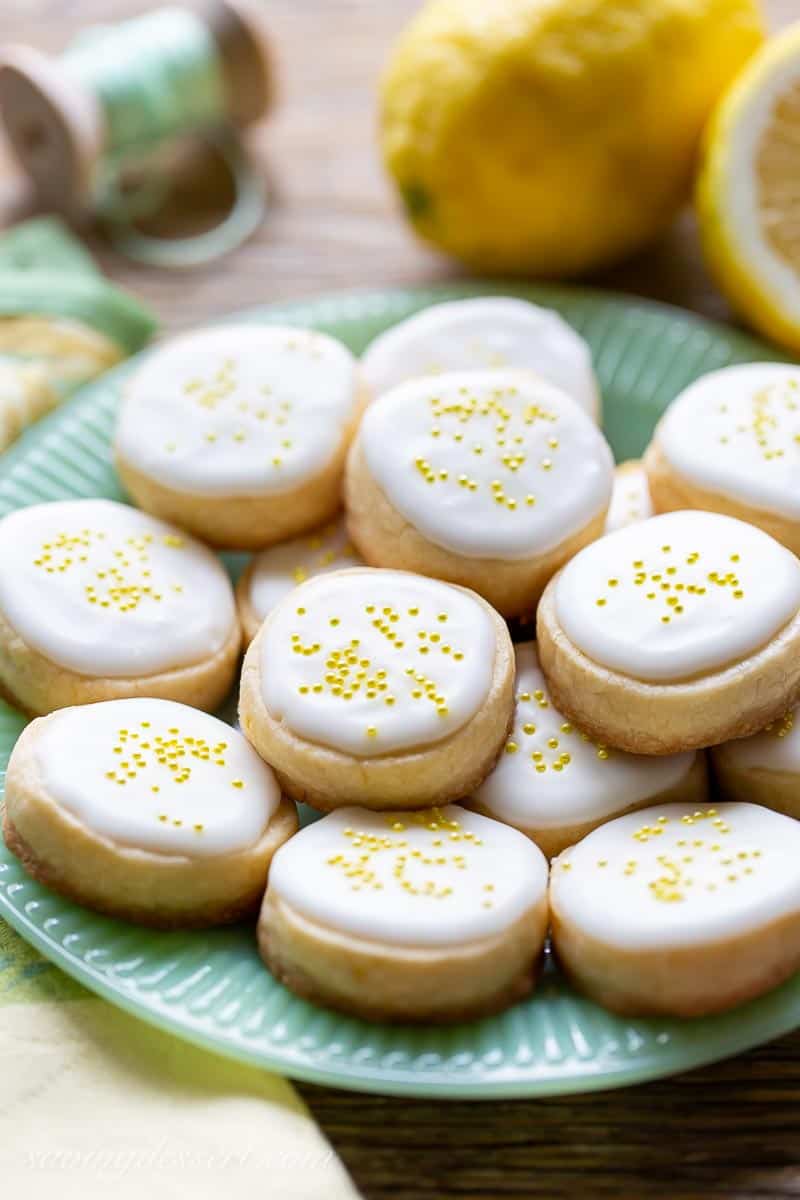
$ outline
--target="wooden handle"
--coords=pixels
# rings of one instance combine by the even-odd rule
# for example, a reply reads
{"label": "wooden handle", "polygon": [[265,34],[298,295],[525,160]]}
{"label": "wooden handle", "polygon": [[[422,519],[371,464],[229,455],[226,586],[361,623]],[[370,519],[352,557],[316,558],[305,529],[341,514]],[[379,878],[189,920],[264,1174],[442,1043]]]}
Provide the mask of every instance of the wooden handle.
{"label": "wooden handle", "polygon": [[[74,217],[84,213],[90,208],[93,182],[104,152],[105,118],[101,103],[60,60],[21,44],[0,49],[0,113],[17,158],[31,179],[43,205]],[[243,127],[259,119],[268,109],[272,96],[273,75],[267,35],[259,14],[247,0],[204,0],[198,15],[207,26],[217,50],[223,78],[225,111],[231,123]]]}
{"label": "wooden handle", "polygon": [[272,103],[274,87],[274,71],[269,39],[260,11],[248,0],[211,0],[205,4],[202,14],[219,49],[225,83],[226,108],[232,121],[241,127],[261,119]]}
{"label": "wooden handle", "polygon": [[0,52],[0,112],[11,144],[20,163],[33,181],[40,199],[49,207],[73,215],[81,214],[88,206],[92,175],[103,147],[103,117],[95,99],[72,81],[56,60],[30,47],[9,45]]}

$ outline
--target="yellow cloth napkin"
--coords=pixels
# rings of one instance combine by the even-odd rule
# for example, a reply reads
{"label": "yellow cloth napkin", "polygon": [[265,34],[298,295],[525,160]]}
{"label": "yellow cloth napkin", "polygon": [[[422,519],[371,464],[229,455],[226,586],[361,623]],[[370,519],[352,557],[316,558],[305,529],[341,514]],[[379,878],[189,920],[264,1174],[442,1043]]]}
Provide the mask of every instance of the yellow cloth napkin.
{"label": "yellow cloth napkin", "polygon": [[207,1200],[254,1200],[357,1200],[357,1194],[340,1162],[290,1084],[274,1075],[217,1057],[149,1027],[90,994],[44,960],[0,920],[0,1186],[4,1195],[28,1199],[91,1200],[112,1196],[114,1200]]}

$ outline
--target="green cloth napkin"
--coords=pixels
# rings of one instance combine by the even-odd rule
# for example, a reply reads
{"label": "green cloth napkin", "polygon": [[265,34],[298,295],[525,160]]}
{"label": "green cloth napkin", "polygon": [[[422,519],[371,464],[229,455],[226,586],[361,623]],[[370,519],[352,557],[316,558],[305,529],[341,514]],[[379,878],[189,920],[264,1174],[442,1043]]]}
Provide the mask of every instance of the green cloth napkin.
{"label": "green cloth napkin", "polygon": [[53,273],[70,274],[82,273],[90,275],[99,280],[102,276],[89,252],[80,241],[70,235],[61,221],[53,217],[44,217],[30,220],[11,228],[0,236],[0,271],[28,271],[38,269],[50,269]]}
{"label": "green cloth napkin", "polygon": [[76,389],[140,348],[148,341],[156,325],[152,316],[137,300],[105,281],[85,248],[53,217],[26,222],[0,236],[0,452],[6,449],[18,436]]}
{"label": "green cloth napkin", "polygon": [[100,274],[87,250],[57,219],[48,217],[28,221],[0,235],[0,316],[40,315],[80,321],[117,344],[123,355],[135,353],[147,343],[156,328],[155,317],[134,297],[112,285]]}

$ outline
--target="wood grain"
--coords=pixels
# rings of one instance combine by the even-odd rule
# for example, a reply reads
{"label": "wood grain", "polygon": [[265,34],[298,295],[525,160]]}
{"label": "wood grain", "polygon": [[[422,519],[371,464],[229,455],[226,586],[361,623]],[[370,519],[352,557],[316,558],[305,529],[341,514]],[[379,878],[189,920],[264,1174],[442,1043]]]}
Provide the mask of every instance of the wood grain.
{"label": "wood grain", "polygon": [[668,1081],[615,1092],[538,1101],[431,1103],[358,1096],[304,1087],[302,1092],[368,1200],[502,1200],[508,1197],[581,1200],[643,1200],[657,1196],[673,1200],[782,1200],[800,1195],[800,1107],[800,1039],[800,1034],[710,1069],[690,1073]]}
{"label": "wood grain", "polygon": [[[301,1087],[306,1099],[368,1200],[502,1200],[506,1197],[636,1200],[657,1196],[678,1200],[747,1200],[800,1197],[800,1033],[724,1064],[667,1081],[620,1092],[534,1102],[446,1103],[386,1099]],[[252,144],[273,192],[271,215],[255,239],[223,263],[185,275],[149,271],[120,261],[95,239],[91,243],[108,275],[152,302],[170,331],[249,305],[309,295],[326,290],[422,282],[459,277],[459,269],[416,244],[399,218],[379,166],[374,143],[374,87],[390,40],[417,7],[417,0],[270,0],[267,9],[280,70],[280,105]],[[701,266],[692,217],[686,213],[660,243],[641,256],[592,282],[662,299],[723,319],[730,314]],[[125,17],[151,6],[149,0],[1,0],[0,40],[17,39],[57,51],[82,24]],[[27,212],[23,182],[0,150],[0,216],[7,222]],[[766,7],[774,28],[800,16],[800,0],[770,0]],[[213,203],[213,189],[199,199]]]}

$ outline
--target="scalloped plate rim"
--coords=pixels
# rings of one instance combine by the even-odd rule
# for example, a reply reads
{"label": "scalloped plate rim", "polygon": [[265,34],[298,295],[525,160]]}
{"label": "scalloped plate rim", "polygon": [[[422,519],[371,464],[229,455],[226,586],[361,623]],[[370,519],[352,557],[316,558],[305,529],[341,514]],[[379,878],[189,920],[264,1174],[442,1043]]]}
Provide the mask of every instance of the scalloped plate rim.
{"label": "scalloped plate rim", "polygon": [[233,1060],[286,1074],[292,1078],[316,1084],[379,1094],[465,1099],[549,1097],[623,1088],[718,1062],[789,1033],[800,1025],[800,1012],[775,1026],[767,1035],[754,1031],[751,1039],[741,1040],[734,1035],[702,1054],[688,1044],[665,1071],[663,1059],[653,1053],[632,1067],[620,1064],[593,1069],[579,1059],[573,1071],[557,1076],[535,1078],[521,1069],[509,1069],[496,1078],[473,1083],[454,1079],[451,1074],[428,1068],[423,1080],[418,1071],[404,1071],[389,1067],[316,1067],[303,1060],[292,1061],[291,1056],[239,1048],[218,1031],[217,1036],[205,1036],[201,1021],[174,1017],[159,1003],[147,1005],[136,998],[136,989],[110,985],[103,974],[70,955],[40,931],[6,900],[5,889],[0,886],[0,909],[5,920],[34,947],[66,973],[104,999],[150,1025],[171,1032],[180,1039]]}

